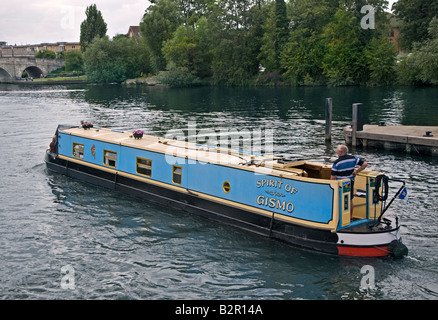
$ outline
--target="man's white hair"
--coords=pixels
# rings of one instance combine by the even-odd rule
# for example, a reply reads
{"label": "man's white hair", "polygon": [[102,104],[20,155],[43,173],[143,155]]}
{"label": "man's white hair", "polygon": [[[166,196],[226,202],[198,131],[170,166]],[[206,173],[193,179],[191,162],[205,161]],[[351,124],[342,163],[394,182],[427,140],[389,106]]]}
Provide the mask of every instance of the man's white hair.
{"label": "man's white hair", "polygon": [[337,150],[341,152],[343,156],[344,155],[348,154],[349,149],[348,148],[346,145],[339,145],[337,148]]}

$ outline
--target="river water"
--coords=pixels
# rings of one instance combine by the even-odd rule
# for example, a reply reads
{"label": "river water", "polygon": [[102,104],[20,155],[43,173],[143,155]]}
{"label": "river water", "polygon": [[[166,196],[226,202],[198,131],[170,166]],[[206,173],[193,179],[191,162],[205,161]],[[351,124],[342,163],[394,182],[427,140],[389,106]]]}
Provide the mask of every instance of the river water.
{"label": "river water", "polygon": [[[395,202],[394,209],[401,218],[403,241],[409,249],[409,256],[399,260],[388,258],[371,259],[345,258],[309,252],[176,210],[166,208],[93,186],[47,171],[43,162],[44,155],[58,124],[79,124],[81,120],[88,120],[99,126],[125,130],[142,129],[148,134],[163,136],[171,129],[178,128],[185,130],[189,122],[196,123],[197,129],[226,130],[243,130],[274,129],[274,152],[326,163],[334,162],[336,145],[343,142],[342,128],[351,123],[351,105],[357,102],[365,103],[366,123],[375,124],[383,120],[390,124],[419,125],[438,125],[438,88],[282,88],[212,88],[172,89],[160,87],[125,87],[116,85],[34,86],[0,85],[0,173],[0,299],[204,299],[349,300],[353,299],[390,300],[412,299],[433,300],[438,298],[437,216],[438,208],[438,162],[436,158],[358,148],[352,152],[366,159],[371,169],[387,172],[390,177],[406,179],[409,195],[409,204],[401,200]],[[327,145],[324,140],[324,102],[329,96],[334,102],[333,141]],[[372,267],[375,288],[363,290],[361,283],[365,274],[360,272],[364,266]]]}

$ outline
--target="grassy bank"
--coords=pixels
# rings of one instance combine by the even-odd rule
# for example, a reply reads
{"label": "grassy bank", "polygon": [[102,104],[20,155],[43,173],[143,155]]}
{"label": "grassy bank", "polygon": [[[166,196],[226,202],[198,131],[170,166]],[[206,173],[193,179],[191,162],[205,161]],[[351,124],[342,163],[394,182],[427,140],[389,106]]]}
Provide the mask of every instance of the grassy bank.
{"label": "grassy bank", "polygon": [[0,79],[0,83],[15,84],[32,85],[36,85],[41,84],[39,85],[61,84],[67,84],[86,83],[87,79],[86,75],[81,75],[83,76],[71,77],[66,77],[44,78],[40,78],[31,80],[29,79],[14,80],[12,79]]}

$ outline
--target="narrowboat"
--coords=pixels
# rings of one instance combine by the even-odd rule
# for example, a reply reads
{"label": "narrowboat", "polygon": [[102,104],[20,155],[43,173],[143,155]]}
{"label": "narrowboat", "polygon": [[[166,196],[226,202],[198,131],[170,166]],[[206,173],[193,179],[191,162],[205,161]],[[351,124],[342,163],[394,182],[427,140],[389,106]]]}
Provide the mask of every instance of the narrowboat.
{"label": "narrowboat", "polygon": [[[52,143],[44,158],[48,169],[86,182],[115,190],[221,222],[299,247],[341,256],[380,257],[388,256],[401,257],[407,254],[407,249],[401,241],[399,217],[389,218],[384,216],[393,202],[403,191],[406,184],[402,181],[388,178],[384,173],[363,170],[357,177],[352,194],[350,179],[337,181],[331,180],[331,165],[278,156],[246,153],[241,151],[145,135],[141,132],[128,132],[97,127],[84,124],[80,126],[58,126]],[[398,192],[388,201],[388,184],[395,182]]]}

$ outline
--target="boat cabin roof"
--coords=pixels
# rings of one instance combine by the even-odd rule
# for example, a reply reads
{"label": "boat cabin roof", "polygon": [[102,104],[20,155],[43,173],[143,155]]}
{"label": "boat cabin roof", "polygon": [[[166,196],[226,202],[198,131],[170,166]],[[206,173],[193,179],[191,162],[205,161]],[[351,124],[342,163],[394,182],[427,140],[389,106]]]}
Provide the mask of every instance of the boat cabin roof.
{"label": "boat cabin roof", "polygon": [[96,127],[86,130],[80,127],[66,129],[60,130],[60,132],[71,135],[90,139],[164,154],[174,156],[227,166],[239,167],[239,169],[244,169],[264,173],[268,169],[270,175],[275,175],[281,178],[302,177],[306,177],[320,179],[330,179],[331,165],[327,165],[308,162],[303,160],[283,162],[279,162],[282,158],[269,155],[261,155],[248,153],[240,151],[211,146],[201,145],[184,141],[173,140],[155,136],[145,135],[140,139],[135,139],[133,133],[129,132]]}

